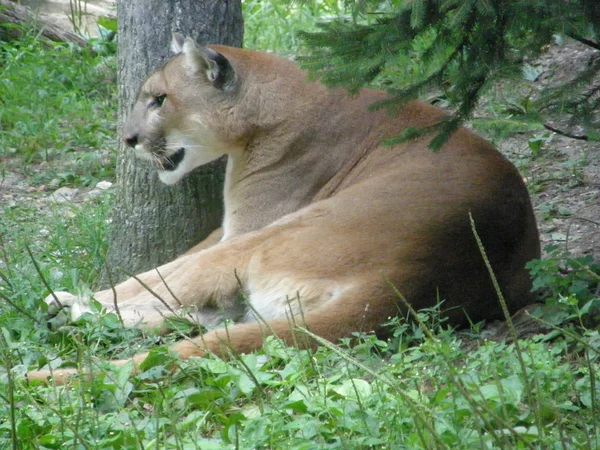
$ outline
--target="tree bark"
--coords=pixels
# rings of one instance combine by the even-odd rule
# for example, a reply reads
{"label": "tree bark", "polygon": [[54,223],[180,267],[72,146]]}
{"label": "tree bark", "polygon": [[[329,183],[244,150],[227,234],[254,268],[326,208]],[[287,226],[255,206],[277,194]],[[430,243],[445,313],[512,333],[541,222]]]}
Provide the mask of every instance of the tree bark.
{"label": "tree bark", "polygon": [[[0,0],[0,25],[19,25],[30,26],[39,31],[42,37],[55,42],[72,42],[81,46],[86,46],[87,42],[84,38],[40,17],[28,8],[7,0]],[[7,26],[0,26],[0,40],[6,41],[15,40],[21,37],[27,28]]]}
{"label": "tree bark", "polygon": [[[223,213],[222,188],[224,177],[224,161],[219,161],[198,169],[175,186],[167,186],[160,183],[154,170],[134,159],[133,153],[119,140],[118,185],[117,198],[112,220],[108,262],[114,280],[123,278],[128,273],[138,273],[158,266],[174,259],[199,242],[220,225]],[[243,23],[240,0],[119,0],[118,5],[119,42],[118,73],[120,94],[119,121],[120,131],[135,101],[138,89],[150,73],[169,57],[172,32],[177,31],[204,44],[212,43],[241,46],[243,33]],[[114,270],[121,267],[125,272]]]}

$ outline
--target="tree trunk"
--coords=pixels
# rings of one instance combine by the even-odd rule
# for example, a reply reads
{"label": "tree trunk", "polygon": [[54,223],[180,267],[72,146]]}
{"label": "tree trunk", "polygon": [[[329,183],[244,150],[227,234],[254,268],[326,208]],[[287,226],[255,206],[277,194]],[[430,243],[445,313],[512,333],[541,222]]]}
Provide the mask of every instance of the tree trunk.
{"label": "tree trunk", "polygon": [[[224,161],[219,161],[196,170],[175,186],[166,186],[159,181],[154,170],[134,159],[133,152],[127,149],[119,138],[118,187],[117,198],[113,214],[108,261],[114,280],[123,278],[125,274],[114,269],[121,268],[128,273],[138,273],[158,266],[174,259],[199,242],[220,225],[223,213],[222,188],[224,177]],[[204,44],[212,43],[241,46],[243,33],[243,23],[240,0],[120,0],[118,4],[119,72],[120,105],[119,110],[119,129],[120,131],[135,101],[138,89],[150,73],[169,57],[172,32],[177,31]]]}

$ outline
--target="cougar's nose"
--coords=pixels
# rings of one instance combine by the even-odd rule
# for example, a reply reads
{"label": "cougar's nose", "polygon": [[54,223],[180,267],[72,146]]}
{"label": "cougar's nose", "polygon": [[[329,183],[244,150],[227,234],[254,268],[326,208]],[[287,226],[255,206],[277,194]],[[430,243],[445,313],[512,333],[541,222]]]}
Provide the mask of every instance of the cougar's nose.
{"label": "cougar's nose", "polygon": [[138,136],[139,135],[135,134],[124,135],[124,141],[129,147],[134,148],[138,143]]}

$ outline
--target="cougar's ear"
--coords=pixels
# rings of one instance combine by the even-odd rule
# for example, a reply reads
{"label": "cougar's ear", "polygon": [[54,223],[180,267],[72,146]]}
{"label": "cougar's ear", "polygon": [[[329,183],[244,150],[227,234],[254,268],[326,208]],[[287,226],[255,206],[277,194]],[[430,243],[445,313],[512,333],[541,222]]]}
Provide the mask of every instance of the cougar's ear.
{"label": "cougar's ear", "polygon": [[233,68],[225,56],[209,48],[197,45],[193,39],[189,38],[185,38],[182,47],[186,67],[194,74],[204,72],[208,80],[212,83],[215,88],[222,90],[226,90],[230,89],[234,86],[235,78],[235,73]]}
{"label": "cougar's ear", "polygon": [[184,38],[182,34],[176,32],[172,34],[171,49],[173,53],[178,54],[182,52],[183,48]]}

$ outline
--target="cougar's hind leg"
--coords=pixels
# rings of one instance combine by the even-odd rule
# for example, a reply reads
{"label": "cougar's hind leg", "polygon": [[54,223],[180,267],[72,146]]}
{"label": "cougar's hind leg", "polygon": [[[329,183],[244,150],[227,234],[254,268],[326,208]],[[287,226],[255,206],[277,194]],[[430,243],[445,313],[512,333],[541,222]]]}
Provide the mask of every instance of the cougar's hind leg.
{"label": "cougar's hind leg", "polygon": [[382,278],[376,277],[371,284],[357,285],[334,300],[330,300],[315,308],[290,317],[284,317],[263,322],[235,324],[224,329],[214,330],[193,339],[179,342],[171,348],[182,359],[205,356],[209,352],[226,358],[230,351],[239,354],[252,352],[261,348],[265,337],[274,334],[288,345],[303,348],[314,348],[320,345],[301,330],[304,329],[336,345],[342,337],[350,337],[356,332],[375,332],[390,318],[399,314],[393,291]]}
{"label": "cougar's hind leg", "polygon": [[[355,283],[353,288],[345,290],[343,294],[332,300],[325,299],[320,305],[296,315],[292,318],[284,317],[261,322],[235,324],[228,327],[208,332],[198,337],[181,341],[170,348],[183,360],[193,357],[203,357],[210,353],[226,358],[233,352],[237,354],[248,353],[261,349],[265,336],[275,335],[288,345],[303,348],[314,348],[320,345],[301,330],[304,329],[335,344],[343,337],[351,337],[354,332],[370,332],[377,331],[381,324],[398,313],[398,309],[393,291],[380,276],[374,276],[371,281],[359,284]],[[46,370],[28,373],[28,379],[46,381],[51,375],[56,384],[65,384],[70,377],[78,373],[77,369],[57,369],[51,372]],[[128,359],[109,361],[111,365],[120,367],[132,361],[135,366],[135,372],[147,356],[147,352]]]}
{"label": "cougar's hind leg", "polygon": [[[358,331],[369,332],[377,331],[381,324],[398,313],[398,308],[395,301],[395,295],[380,277],[374,277],[373,283],[357,285],[337,298],[326,302],[320,306],[297,315],[292,319],[284,317],[263,322],[245,323],[235,324],[225,328],[211,331],[195,338],[178,342],[170,348],[183,360],[193,357],[203,357],[210,353],[226,358],[233,352],[239,354],[252,352],[260,349],[266,336],[275,335],[288,345],[303,348],[315,348],[320,344],[301,331],[305,329],[335,344],[343,337],[351,337],[353,333]],[[47,370],[30,372],[27,379],[45,381],[52,376],[55,384],[66,384],[70,377],[79,373],[76,369],[57,369],[51,372]],[[143,352],[130,359],[115,360],[108,362],[118,368],[132,361],[136,372],[148,354]]]}

